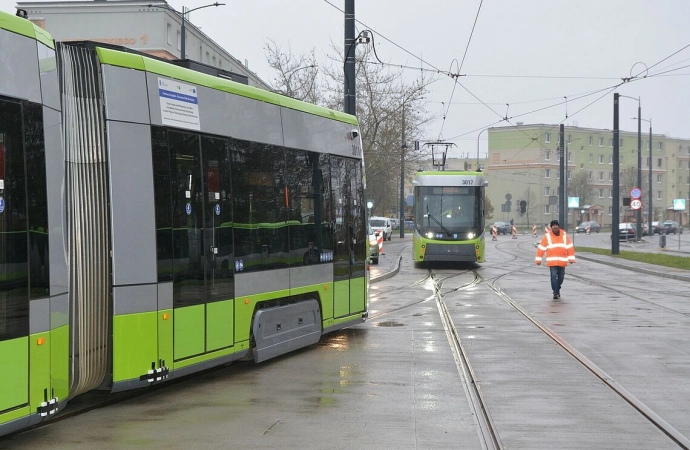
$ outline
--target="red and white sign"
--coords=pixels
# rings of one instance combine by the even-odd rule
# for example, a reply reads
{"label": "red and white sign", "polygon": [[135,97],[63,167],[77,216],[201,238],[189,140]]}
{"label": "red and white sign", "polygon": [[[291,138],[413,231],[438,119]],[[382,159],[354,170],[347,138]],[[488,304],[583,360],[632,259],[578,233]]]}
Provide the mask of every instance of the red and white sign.
{"label": "red and white sign", "polygon": [[642,204],[641,200],[637,199],[632,199],[630,205],[631,209],[636,210],[638,210],[642,208]]}

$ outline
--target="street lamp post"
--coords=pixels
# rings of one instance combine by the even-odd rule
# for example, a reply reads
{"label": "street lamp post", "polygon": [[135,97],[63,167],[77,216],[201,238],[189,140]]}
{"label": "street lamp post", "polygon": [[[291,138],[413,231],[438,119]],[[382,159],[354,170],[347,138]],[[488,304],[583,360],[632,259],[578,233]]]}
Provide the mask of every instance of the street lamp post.
{"label": "street lamp post", "polygon": [[479,171],[480,165],[480,145],[479,143],[481,134],[485,131],[486,131],[490,128],[486,128],[482,130],[481,130],[477,138],[477,171]]}
{"label": "street lamp post", "polygon": [[[648,181],[649,185],[648,188],[649,192],[648,211],[648,216],[647,220],[648,226],[648,232],[650,236],[653,235],[653,230],[652,226],[653,218],[652,172],[652,120],[642,119],[640,110],[638,107],[638,117],[632,118],[638,120],[638,168],[641,168],[641,125],[641,121],[649,122],[650,126],[649,131],[649,175]],[[638,183],[641,184],[641,169],[638,172]]]}
{"label": "street lamp post", "polygon": [[[638,162],[637,179],[638,189],[641,189],[641,149],[640,126],[638,120]],[[640,208],[636,212],[636,233],[635,233],[637,241],[641,240],[642,230],[642,226],[641,222],[642,212]],[[639,101],[638,102],[638,116],[642,115],[641,114],[641,106],[640,97],[637,98],[618,94],[619,97],[623,97]],[[618,136],[614,136],[614,139],[618,139]],[[618,142],[615,142],[614,145],[618,145]],[[613,238],[613,231],[612,233],[612,240]],[[651,222],[650,227],[651,229]]]}
{"label": "street lamp post", "polygon": [[286,83],[286,92],[287,96],[292,97],[292,90],[290,86],[292,76],[297,72],[304,69],[313,68],[317,66],[313,64],[311,65],[305,66],[297,68],[292,71],[287,78]]}
{"label": "street lamp post", "polygon": [[222,6],[226,4],[215,2],[215,3],[202,6],[187,10],[184,6],[182,7],[181,22],[181,54],[180,59],[186,59],[186,50],[185,43],[186,39],[185,34],[185,15],[197,10],[205,8],[215,6],[213,7]]}

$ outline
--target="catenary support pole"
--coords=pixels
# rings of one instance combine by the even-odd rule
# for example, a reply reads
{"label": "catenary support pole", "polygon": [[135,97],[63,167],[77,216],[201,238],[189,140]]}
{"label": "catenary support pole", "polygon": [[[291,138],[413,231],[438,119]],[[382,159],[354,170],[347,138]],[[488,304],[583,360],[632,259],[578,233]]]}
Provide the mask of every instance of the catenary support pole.
{"label": "catenary support pole", "polygon": [[611,234],[611,253],[615,255],[619,254],[619,226],[620,220],[619,215],[620,193],[619,178],[620,178],[619,139],[619,98],[620,94],[614,93],[613,128],[613,186]]}

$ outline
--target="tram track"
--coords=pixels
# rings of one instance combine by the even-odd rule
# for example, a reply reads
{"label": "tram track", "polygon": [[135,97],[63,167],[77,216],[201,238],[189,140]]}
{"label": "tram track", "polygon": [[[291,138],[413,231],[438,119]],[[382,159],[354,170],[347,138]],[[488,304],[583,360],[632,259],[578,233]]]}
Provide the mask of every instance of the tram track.
{"label": "tram track", "polygon": [[[671,425],[652,409],[636,397],[613,378],[555,332],[541,322],[502,290],[498,284],[499,280],[509,273],[504,273],[486,281],[486,286],[529,321],[533,324],[597,378],[664,434],[681,448],[690,450],[690,440]],[[592,284],[627,297],[650,304],[667,311],[687,317],[688,314],[663,306],[627,292],[605,285],[589,277],[573,274],[567,275],[585,283]],[[515,259],[525,259],[528,263],[530,259],[506,250],[498,243],[495,249]],[[527,270],[527,267],[523,270],[511,271],[510,275]],[[519,243],[518,248],[528,244]]]}
{"label": "tram track", "polygon": [[552,330],[542,323],[501,290],[497,282],[504,274],[489,281],[487,286],[555,342],[560,347],[564,350],[631,406],[668,437],[685,450],[690,449],[690,440],[667,422],[663,418],[628,391],[613,378],[595,364]]}
{"label": "tram track", "polygon": [[434,280],[434,294],[441,319],[448,338],[455,361],[462,375],[464,389],[470,405],[473,411],[482,448],[489,450],[498,450],[503,448],[500,438],[484,399],[474,371],[453,320],[444,300],[444,295],[474,286],[481,281],[481,276],[474,270],[475,279],[471,282],[453,289],[445,293],[441,293],[441,289],[444,279],[437,280],[431,275]]}

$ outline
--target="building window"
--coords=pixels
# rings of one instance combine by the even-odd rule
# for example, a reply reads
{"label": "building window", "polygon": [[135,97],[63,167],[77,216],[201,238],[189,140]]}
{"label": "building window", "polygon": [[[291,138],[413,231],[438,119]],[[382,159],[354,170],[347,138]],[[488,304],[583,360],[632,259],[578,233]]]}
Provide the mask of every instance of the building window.
{"label": "building window", "polygon": [[662,197],[662,191],[658,191],[657,194],[657,198],[659,201]]}
{"label": "building window", "polygon": [[612,198],[613,190],[611,189],[609,189],[608,194],[608,198]]}
{"label": "building window", "polygon": [[568,162],[572,162],[572,152],[569,152],[568,155]]}
{"label": "building window", "polygon": [[613,163],[613,155],[609,155],[609,159],[608,163],[611,164]]}
{"label": "building window", "polygon": [[604,139],[603,137],[599,137],[598,140],[598,145],[599,147],[603,147],[604,145]]}
{"label": "building window", "polygon": [[660,174],[657,174],[657,183],[662,183],[662,177],[664,177]]}
{"label": "building window", "polygon": [[611,138],[609,138],[609,147],[613,147],[613,139]]}
{"label": "building window", "polygon": [[172,39],[172,26],[171,24],[167,24],[166,31],[167,44],[170,45],[172,45],[173,44]]}
{"label": "building window", "polygon": [[663,149],[663,145],[662,145],[663,143],[662,142],[658,142],[657,145],[657,150],[660,151]]}
{"label": "building window", "polygon": [[593,146],[593,138],[591,135],[589,138],[589,146]]}
{"label": "building window", "polygon": [[621,137],[620,141],[620,145],[619,145],[621,149],[623,146],[623,140]]}
{"label": "building window", "polygon": [[573,171],[569,170],[567,172],[567,179],[570,180],[572,179],[572,172]]}
{"label": "building window", "polygon": [[181,33],[179,30],[177,33],[177,50],[180,51],[181,51]]}
{"label": "building window", "polygon": [[599,198],[603,198],[604,191],[603,189],[599,189],[598,192],[598,196]]}
{"label": "building window", "polygon": [[599,164],[603,164],[604,162],[604,155],[598,155],[598,162]]}
{"label": "building window", "polygon": [[545,215],[549,215],[550,213],[550,205],[546,204],[548,205],[544,205],[544,213]]}
{"label": "building window", "polygon": [[545,169],[545,178],[550,178],[550,169]]}
{"label": "building window", "polygon": [[588,171],[588,180],[590,180],[591,182],[592,178],[592,171]]}
{"label": "building window", "polygon": [[657,165],[657,167],[662,167],[662,158],[658,158]]}
{"label": "building window", "polygon": [[599,181],[603,181],[604,179],[604,172],[601,172],[601,170],[598,174],[598,179]]}
{"label": "building window", "polygon": [[551,160],[550,159],[551,150],[550,152],[550,150],[546,150],[545,153],[544,159],[547,161]]}
{"label": "building window", "polygon": [[544,195],[546,196],[550,196],[550,188],[551,187],[547,186],[545,187],[544,188]]}
{"label": "building window", "polygon": [[612,214],[612,206],[609,206],[608,209],[608,215],[611,216]]}
{"label": "building window", "polygon": [[545,143],[550,143],[550,133],[546,133],[545,136]]}
{"label": "building window", "polygon": [[593,163],[593,154],[589,154],[589,162],[590,164]]}
{"label": "building window", "polygon": [[608,180],[611,181],[613,181],[613,172],[609,172],[609,176]]}

